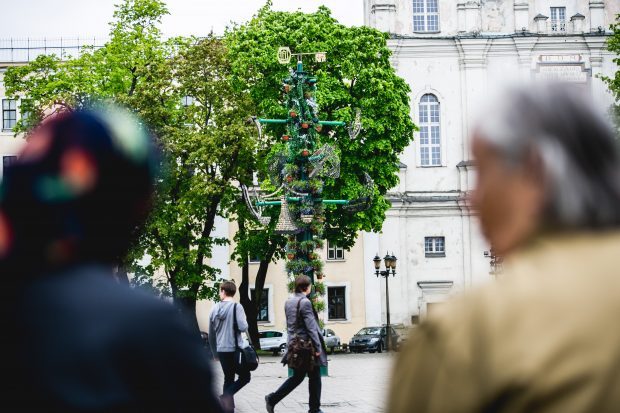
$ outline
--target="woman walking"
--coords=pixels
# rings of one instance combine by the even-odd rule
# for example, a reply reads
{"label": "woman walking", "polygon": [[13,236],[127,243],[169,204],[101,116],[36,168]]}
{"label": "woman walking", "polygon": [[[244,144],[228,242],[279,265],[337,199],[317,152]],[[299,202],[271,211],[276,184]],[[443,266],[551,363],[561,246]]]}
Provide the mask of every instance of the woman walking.
{"label": "woman walking", "polygon": [[[285,313],[287,321],[288,341],[289,352],[292,347],[292,341],[297,338],[304,340],[310,340],[314,348],[314,362],[310,369],[303,368],[293,368],[294,374],[285,381],[275,392],[265,396],[267,412],[273,413],[275,405],[283,399],[301,383],[307,374],[309,381],[309,413],[323,413],[320,408],[321,386],[320,365],[327,365],[327,360],[325,348],[316,313],[313,308],[311,301],[307,298],[311,290],[311,279],[307,276],[303,275],[296,278],[295,283],[295,295],[285,302]],[[283,364],[288,364],[288,353],[282,359]]]}

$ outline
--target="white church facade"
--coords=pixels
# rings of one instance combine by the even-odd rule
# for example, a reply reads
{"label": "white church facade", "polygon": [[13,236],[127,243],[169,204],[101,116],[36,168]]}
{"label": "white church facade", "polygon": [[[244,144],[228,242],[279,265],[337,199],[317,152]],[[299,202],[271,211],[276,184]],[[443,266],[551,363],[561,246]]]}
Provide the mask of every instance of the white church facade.
{"label": "white church facade", "polygon": [[[398,73],[411,87],[411,115],[419,129],[413,142],[401,156],[401,183],[388,194],[393,207],[389,211],[381,234],[364,234],[365,263],[376,253],[392,252],[399,258],[397,274],[390,282],[390,310],[392,322],[408,324],[425,314],[451,294],[492,279],[488,246],[480,234],[475,215],[466,197],[475,184],[475,167],[469,154],[469,139],[474,118],[484,99],[505,81],[537,78],[563,80],[582,83],[605,108],[614,101],[597,74],[612,75],[617,69],[612,60],[614,56],[605,49],[610,25],[620,11],[620,2],[607,0],[365,0],[365,25],[390,33],[389,45],[393,52],[392,63]],[[380,301],[367,301],[367,318],[385,322],[385,295]],[[369,269],[366,274],[368,284],[373,276]]]}

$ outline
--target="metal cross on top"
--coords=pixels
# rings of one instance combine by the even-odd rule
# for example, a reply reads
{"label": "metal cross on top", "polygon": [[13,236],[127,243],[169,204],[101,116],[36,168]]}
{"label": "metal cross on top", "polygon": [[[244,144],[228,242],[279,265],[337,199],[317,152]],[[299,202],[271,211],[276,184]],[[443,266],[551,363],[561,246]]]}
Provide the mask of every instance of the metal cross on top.
{"label": "metal cross on top", "polygon": [[[365,193],[357,200],[322,199],[324,178],[338,178],[340,174],[340,161],[336,148],[329,144],[322,142],[323,128],[346,126],[345,122],[319,120],[319,110],[315,97],[318,80],[303,70],[302,55],[313,55],[316,62],[325,62],[326,52],[292,54],[288,48],[278,48],[278,61],[283,64],[289,64],[292,56],[297,58],[296,68],[283,80],[282,87],[287,109],[287,119],[254,119],[261,134],[263,124],[279,124],[286,125],[286,131],[281,137],[282,149],[270,158],[269,169],[269,177],[273,185],[278,189],[273,193],[264,195],[255,190],[251,195],[247,187],[242,187],[243,194],[250,210],[263,225],[269,224],[269,218],[262,215],[263,208],[277,205],[281,206],[279,218],[275,228],[276,233],[288,235],[286,250],[286,269],[289,276],[289,285],[297,275],[304,274],[311,278],[319,295],[323,288],[315,283],[315,275],[318,280],[323,278],[323,261],[315,251],[323,246],[324,205],[331,204],[342,205],[353,213],[370,207],[373,185],[369,176],[365,174]],[[359,109],[352,127],[348,127],[349,135],[353,140],[361,130]]]}

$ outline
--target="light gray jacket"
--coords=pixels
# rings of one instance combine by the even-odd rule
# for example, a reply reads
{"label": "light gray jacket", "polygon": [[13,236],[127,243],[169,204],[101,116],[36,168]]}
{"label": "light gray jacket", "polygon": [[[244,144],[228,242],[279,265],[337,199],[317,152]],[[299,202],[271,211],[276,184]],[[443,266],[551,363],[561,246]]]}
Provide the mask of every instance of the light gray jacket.
{"label": "light gray jacket", "polygon": [[223,301],[214,305],[209,318],[209,344],[214,355],[218,352],[235,352],[235,337],[233,334],[233,310],[236,306],[237,323],[238,325],[237,338],[237,343],[239,347],[243,347],[243,341],[240,332],[247,331],[248,325],[245,313],[241,305],[231,301]]}
{"label": "light gray jacket", "polygon": [[[287,323],[288,343],[296,335],[304,339],[310,339],[314,345],[315,349],[321,353],[317,364],[327,365],[327,357],[324,344],[317,317],[315,315],[310,300],[302,293],[295,293],[295,295],[287,300],[285,304],[285,312]],[[301,299],[299,313],[301,321],[299,328],[297,325],[297,304]],[[286,353],[281,361],[285,364],[287,358]]]}

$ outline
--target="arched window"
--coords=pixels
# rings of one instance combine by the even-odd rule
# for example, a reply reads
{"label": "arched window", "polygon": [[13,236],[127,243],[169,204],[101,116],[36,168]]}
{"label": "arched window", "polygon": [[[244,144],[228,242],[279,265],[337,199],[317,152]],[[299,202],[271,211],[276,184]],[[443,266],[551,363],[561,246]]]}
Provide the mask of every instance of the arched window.
{"label": "arched window", "polygon": [[420,164],[423,166],[441,166],[441,147],[440,124],[440,111],[439,102],[436,96],[432,94],[424,94],[420,100],[419,109],[420,148]]}
{"label": "arched window", "polygon": [[439,21],[438,0],[413,0],[413,32],[439,32]]}

